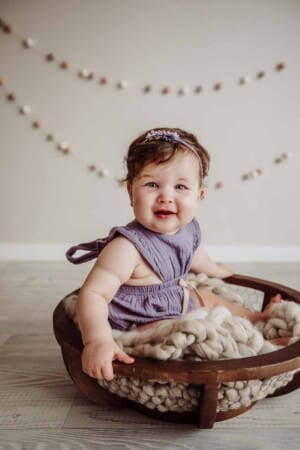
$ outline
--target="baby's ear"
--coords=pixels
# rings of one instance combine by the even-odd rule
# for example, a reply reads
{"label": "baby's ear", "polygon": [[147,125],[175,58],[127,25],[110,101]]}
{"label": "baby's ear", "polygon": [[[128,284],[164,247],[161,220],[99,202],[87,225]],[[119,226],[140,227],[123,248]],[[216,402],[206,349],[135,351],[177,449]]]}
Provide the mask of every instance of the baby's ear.
{"label": "baby's ear", "polygon": [[205,188],[201,187],[199,191],[199,199],[201,200],[205,198],[206,192]]}

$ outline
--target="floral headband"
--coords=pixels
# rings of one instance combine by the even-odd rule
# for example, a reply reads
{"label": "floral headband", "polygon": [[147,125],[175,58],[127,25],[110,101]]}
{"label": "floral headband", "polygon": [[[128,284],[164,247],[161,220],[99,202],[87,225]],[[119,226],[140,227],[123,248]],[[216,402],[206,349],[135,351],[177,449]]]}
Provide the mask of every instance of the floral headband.
{"label": "floral headband", "polygon": [[174,131],[164,130],[150,130],[152,131],[148,132],[145,138],[145,141],[149,142],[150,141],[156,140],[170,142],[176,142],[180,143],[193,152],[193,153],[197,158],[199,163],[200,169],[200,175],[202,180],[203,176],[203,167],[201,158],[197,151],[195,150],[193,146],[188,143],[183,139],[182,139],[178,133]]}

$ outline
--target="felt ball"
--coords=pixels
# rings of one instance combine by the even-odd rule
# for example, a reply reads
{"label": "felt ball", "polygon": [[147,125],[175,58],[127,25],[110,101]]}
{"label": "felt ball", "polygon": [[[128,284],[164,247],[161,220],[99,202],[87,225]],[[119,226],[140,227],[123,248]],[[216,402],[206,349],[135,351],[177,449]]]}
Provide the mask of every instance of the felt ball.
{"label": "felt ball", "polygon": [[93,172],[96,171],[96,166],[93,164],[88,167],[89,171]]}
{"label": "felt ball", "polygon": [[9,95],[8,93],[6,97],[7,101],[13,102],[14,101],[15,101],[16,98],[14,94],[13,93],[9,93]]}
{"label": "felt ball", "polygon": [[26,48],[30,48],[34,47],[35,43],[33,39],[31,38],[27,38],[23,40],[22,43],[23,47]]}
{"label": "felt ball", "polygon": [[19,110],[20,114],[26,115],[26,114],[30,113],[30,107],[26,105],[25,105],[21,107],[20,108]]}
{"label": "felt ball", "polygon": [[201,85],[197,85],[194,90],[195,93],[199,93],[203,91],[203,87]]}
{"label": "felt ball", "polygon": [[4,83],[4,81],[2,77],[0,75],[0,85],[1,87]]}
{"label": "felt ball", "polygon": [[128,82],[125,80],[121,80],[121,81],[117,83],[117,88],[120,89],[124,89],[128,87]]}
{"label": "felt ball", "polygon": [[41,122],[37,120],[32,123],[33,128],[37,129],[41,128]]}
{"label": "felt ball", "polygon": [[68,69],[69,67],[69,63],[66,61],[62,61],[60,64],[60,68],[63,69]]}
{"label": "felt ball", "polygon": [[170,87],[168,86],[164,86],[161,91],[162,94],[165,95],[169,94],[171,91]]}
{"label": "felt ball", "polygon": [[3,29],[4,32],[8,34],[12,33],[13,29],[11,25],[9,24],[4,24]]}
{"label": "felt ball", "polygon": [[243,85],[249,82],[250,80],[250,78],[247,74],[246,76],[242,76],[239,80],[239,84],[242,85]]}
{"label": "felt ball", "polygon": [[265,71],[259,71],[257,74],[256,78],[259,79],[261,79],[265,77],[266,75]]}
{"label": "felt ball", "polygon": [[98,173],[99,177],[107,177],[111,174],[110,173],[109,169],[105,168],[103,168],[99,170]]}
{"label": "felt ball", "polygon": [[282,159],[285,160],[286,160],[293,157],[293,153],[291,152],[285,152],[287,153],[283,153],[281,156]]}
{"label": "felt ball", "polygon": [[152,89],[150,85],[146,85],[143,89],[144,94],[145,93],[149,93]]}
{"label": "felt ball", "polygon": [[215,189],[218,189],[216,190],[223,188],[224,187],[224,183],[220,181],[218,182],[216,182],[215,185]]}
{"label": "felt ball", "polygon": [[78,72],[79,77],[86,79],[88,79],[89,75],[90,75],[90,71],[87,69],[83,69]]}
{"label": "felt ball", "polygon": [[221,82],[217,82],[216,84],[215,82],[214,89],[216,91],[218,91],[222,89],[223,87],[222,83]]}
{"label": "felt ball", "polygon": [[46,140],[49,141],[53,141],[54,139],[54,138],[53,134],[49,133],[46,135]]}
{"label": "felt ball", "polygon": [[67,142],[63,141],[63,142],[58,143],[57,147],[59,151],[60,150],[62,151],[66,150],[69,146]]}
{"label": "felt ball", "polygon": [[281,157],[277,157],[274,159],[274,163],[276,164],[279,164],[283,161]]}
{"label": "felt ball", "polygon": [[257,168],[256,171],[258,175],[262,175],[263,173],[263,169],[261,168]]}
{"label": "felt ball", "polygon": [[67,147],[65,148],[61,151],[65,154],[70,154],[72,151],[70,147]]}
{"label": "felt ball", "polygon": [[249,180],[251,177],[249,173],[245,174],[242,175],[242,180],[245,181]]}
{"label": "felt ball", "polygon": [[99,80],[100,84],[107,84],[108,82],[108,81],[107,77],[101,77]]}
{"label": "felt ball", "polygon": [[49,53],[45,55],[45,59],[47,62],[51,62],[54,61],[55,57],[53,53]]}
{"label": "felt ball", "polygon": [[258,176],[258,172],[256,170],[252,170],[250,173],[251,177],[254,178]]}
{"label": "felt ball", "polygon": [[178,92],[178,94],[183,96],[188,94],[190,92],[190,88],[188,86],[184,86],[180,88]]}
{"label": "felt ball", "polygon": [[283,62],[281,62],[276,65],[276,69],[277,71],[281,71],[286,68],[286,64]]}

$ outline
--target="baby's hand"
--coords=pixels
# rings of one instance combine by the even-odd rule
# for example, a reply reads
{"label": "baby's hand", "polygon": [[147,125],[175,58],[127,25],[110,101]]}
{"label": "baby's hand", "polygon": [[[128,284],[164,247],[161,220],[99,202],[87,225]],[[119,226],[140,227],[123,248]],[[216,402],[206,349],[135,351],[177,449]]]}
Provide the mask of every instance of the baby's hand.
{"label": "baby's hand", "polygon": [[218,273],[217,277],[222,279],[233,275],[233,274],[232,270],[225,265],[220,263],[217,264],[218,268]]}
{"label": "baby's hand", "polygon": [[85,373],[94,378],[101,379],[112,380],[114,375],[113,372],[112,361],[117,360],[129,364],[134,362],[134,359],[121,350],[114,341],[112,339],[105,341],[93,341],[86,344],[82,353],[82,368]]}

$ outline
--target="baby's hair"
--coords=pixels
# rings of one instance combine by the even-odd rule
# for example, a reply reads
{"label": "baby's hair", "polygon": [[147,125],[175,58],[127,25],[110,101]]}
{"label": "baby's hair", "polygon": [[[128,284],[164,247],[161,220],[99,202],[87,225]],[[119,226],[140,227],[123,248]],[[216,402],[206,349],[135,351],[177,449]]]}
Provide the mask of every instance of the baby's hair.
{"label": "baby's hair", "polygon": [[[179,152],[192,152],[187,147],[180,143],[175,141],[155,140],[146,140],[147,134],[151,131],[165,131],[174,133],[178,133],[179,137],[192,146],[199,156],[202,167],[203,178],[208,175],[210,156],[206,149],[202,146],[194,135],[179,128],[156,128],[146,131],[132,142],[129,147],[125,160],[127,168],[127,174],[124,181],[131,184],[135,178],[140,172],[144,166],[150,163],[156,163],[158,164],[166,162],[170,160]],[[201,185],[204,180],[201,179]]]}

